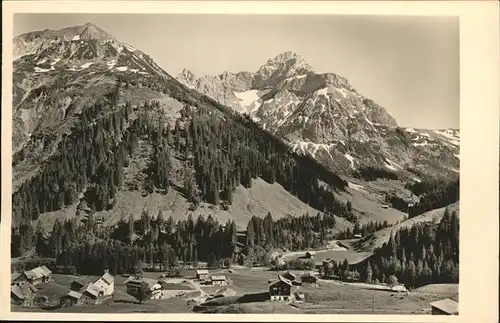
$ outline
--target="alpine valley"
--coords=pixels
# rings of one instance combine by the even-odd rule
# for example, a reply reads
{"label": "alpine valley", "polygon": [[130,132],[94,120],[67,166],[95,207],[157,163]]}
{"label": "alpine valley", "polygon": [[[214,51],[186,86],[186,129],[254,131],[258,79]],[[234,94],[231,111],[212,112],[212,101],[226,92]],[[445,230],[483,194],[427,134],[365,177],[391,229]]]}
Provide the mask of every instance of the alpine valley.
{"label": "alpine valley", "polygon": [[[352,87],[342,75],[316,72],[296,53],[284,52],[264,63],[257,71],[197,77],[187,69],[175,78],[161,68],[148,54],[123,42],[91,23],[62,29],[30,32],[14,37],[12,129],[12,271],[21,271],[35,264],[45,264],[60,275],[98,275],[107,267],[114,276],[163,269],[176,276],[194,263],[204,263],[215,272],[236,263],[241,268],[264,265],[277,269],[315,269],[314,263],[297,260],[295,254],[315,249],[317,265],[327,258],[335,261],[327,279],[388,281],[391,275],[409,286],[458,282],[459,129],[416,129],[398,126],[397,121],[381,106]],[[253,277],[253,272],[228,274],[243,294],[246,290],[244,277]],[[273,272],[255,271],[259,279]]]}

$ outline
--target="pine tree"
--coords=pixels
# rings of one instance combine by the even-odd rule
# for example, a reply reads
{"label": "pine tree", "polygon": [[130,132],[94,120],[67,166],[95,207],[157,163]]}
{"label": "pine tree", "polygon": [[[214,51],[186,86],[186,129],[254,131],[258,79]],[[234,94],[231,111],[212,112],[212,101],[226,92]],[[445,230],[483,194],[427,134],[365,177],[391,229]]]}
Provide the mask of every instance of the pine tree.
{"label": "pine tree", "polygon": [[130,215],[128,221],[128,240],[131,245],[133,242],[133,240],[135,228],[134,220],[132,215]]}
{"label": "pine tree", "polygon": [[371,283],[372,281],[373,271],[370,263],[369,261],[366,268],[366,272],[365,281],[367,283]]}
{"label": "pine tree", "polygon": [[45,256],[47,252],[47,245],[45,237],[45,232],[42,226],[42,225],[41,221],[38,221],[36,230],[35,234],[36,238],[36,242],[35,246],[36,250],[36,254],[40,256]]}

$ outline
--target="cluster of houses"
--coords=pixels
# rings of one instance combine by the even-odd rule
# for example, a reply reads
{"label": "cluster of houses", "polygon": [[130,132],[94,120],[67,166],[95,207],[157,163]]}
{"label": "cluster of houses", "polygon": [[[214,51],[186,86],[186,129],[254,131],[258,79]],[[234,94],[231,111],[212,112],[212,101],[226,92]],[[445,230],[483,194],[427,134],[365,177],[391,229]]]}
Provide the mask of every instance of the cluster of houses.
{"label": "cluster of houses", "polygon": [[47,283],[52,281],[51,271],[45,266],[41,266],[31,270],[23,272],[11,282],[11,299],[19,305],[27,307],[35,306],[37,302],[44,300],[42,299],[36,299],[36,294],[38,291],[37,285],[41,283]]}
{"label": "cluster of houses", "polygon": [[110,299],[114,294],[114,277],[105,269],[105,273],[94,282],[83,278],[74,280],[70,285],[70,291],[62,297],[60,303],[65,306],[82,305],[90,305],[103,303],[105,301]]}
{"label": "cluster of houses", "polygon": [[[85,279],[78,279],[71,282],[68,293],[64,295],[57,300],[61,306],[68,306],[86,304],[97,304],[102,302],[107,299],[111,298],[114,293],[114,277],[106,270],[103,275],[93,282]],[[11,282],[11,299],[16,303],[21,306],[27,307],[45,304],[49,300],[46,295],[36,296],[39,290],[36,286],[43,283],[50,284],[53,282],[52,272],[45,266],[41,266],[22,273]]]}
{"label": "cluster of houses", "polygon": [[196,279],[200,281],[202,283],[200,284],[209,285],[227,285],[232,283],[230,279],[224,275],[210,275],[209,271],[205,269],[198,269],[200,270],[196,270]]}

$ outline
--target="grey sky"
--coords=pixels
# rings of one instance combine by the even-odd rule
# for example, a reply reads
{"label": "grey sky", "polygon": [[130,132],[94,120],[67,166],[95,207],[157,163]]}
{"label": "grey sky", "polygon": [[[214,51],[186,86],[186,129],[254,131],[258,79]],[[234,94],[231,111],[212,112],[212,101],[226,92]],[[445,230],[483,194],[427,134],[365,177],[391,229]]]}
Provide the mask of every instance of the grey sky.
{"label": "grey sky", "polygon": [[270,58],[283,51],[293,51],[300,55],[318,72],[332,72],[346,77],[359,92],[385,107],[390,114],[394,116],[400,125],[421,128],[459,128],[459,38],[458,19],[454,17],[431,17],[310,15],[207,15],[137,14],[133,15],[115,14],[16,14],[14,20],[14,35],[34,30],[55,29],[91,22],[123,41],[149,54],[161,67],[174,76],[184,68],[190,69],[198,76],[206,74],[219,74],[225,71],[255,71]]}

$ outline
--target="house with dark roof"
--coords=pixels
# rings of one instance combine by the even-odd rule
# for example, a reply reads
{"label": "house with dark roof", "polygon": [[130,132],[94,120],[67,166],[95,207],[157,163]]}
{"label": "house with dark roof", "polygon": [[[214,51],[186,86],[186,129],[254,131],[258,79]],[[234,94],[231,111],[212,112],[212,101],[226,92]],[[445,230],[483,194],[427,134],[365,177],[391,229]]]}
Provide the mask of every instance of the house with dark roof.
{"label": "house with dark roof", "polygon": [[78,305],[82,304],[83,297],[82,299],[83,295],[77,291],[71,290],[69,293],[61,297],[60,301],[60,305],[63,307]]}
{"label": "house with dark roof", "polygon": [[28,271],[24,271],[17,279],[16,277],[16,281],[22,281],[24,280],[34,285],[44,282],[48,282],[52,280],[51,276],[52,272],[45,266],[39,266],[39,267],[32,269]]}
{"label": "house with dark roof", "polygon": [[70,289],[73,291],[79,291],[88,284],[91,282],[88,279],[84,278],[74,279],[70,284]]}
{"label": "house with dark roof", "polygon": [[60,302],[61,306],[85,305],[89,305],[102,303],[103,299],[104,293],[103,289],[90,281],[84,278],[75,280],[71,283],[70,287],[70,291],[65,295],[61,297]]}
{"label": "house with dark roof", "polygon": [[448,298],[431,303],[431,311],[432,315],[457,315],[459,314],[458,307],[458,302],[452,299]]}
{"label": "house with dark roof", "polygon": [[292,287],[293,285],[291,281],[287,279],[280,275],[278,275],[278,279],[270,282],[269,285],[269,293],[271,301],[288,301],[292,300]]}
{"label": "house with dark roof", "polygon": [[308,251],[307,253],[306,251],[305,258],[310,259],[314,258],[315,256],[315,252],[313,251]]}
{"label": "house with dark roof", "polygon": [[212,285],[225,285],[229,283],[229,281],[226,276],[222,275],[217,275],[219,276],[210,276],[210,281]]}
{"label": "house with dark roof", "polygon": [[126,283],[126,289],[128,294],[136,297],[139,293],[144,283],[150,290],[150,299],[158,299],[163,297],[162,281],[146,278],[130,277],[132,278],[127,279],[125,285]]}
{"label": "house with dark roof", "polygon": [[37,290],[37,288],[32,284],[26,281],[18,281],[11,284],[11,299],[17,304],[21,306],[34,306],[34,300]]}
{"label": "house with dark roof", "polygon": [[308,272],[301,276],[301,279],[302,283],[315,284],[318,282],[318,277],[311,273],[312,272]]}
{"label": "house with dark roof", "polygon": [[289,271],[288,271],[281,276],[291,281],[295,281],[296,279],[296,275],[292,273]]}

